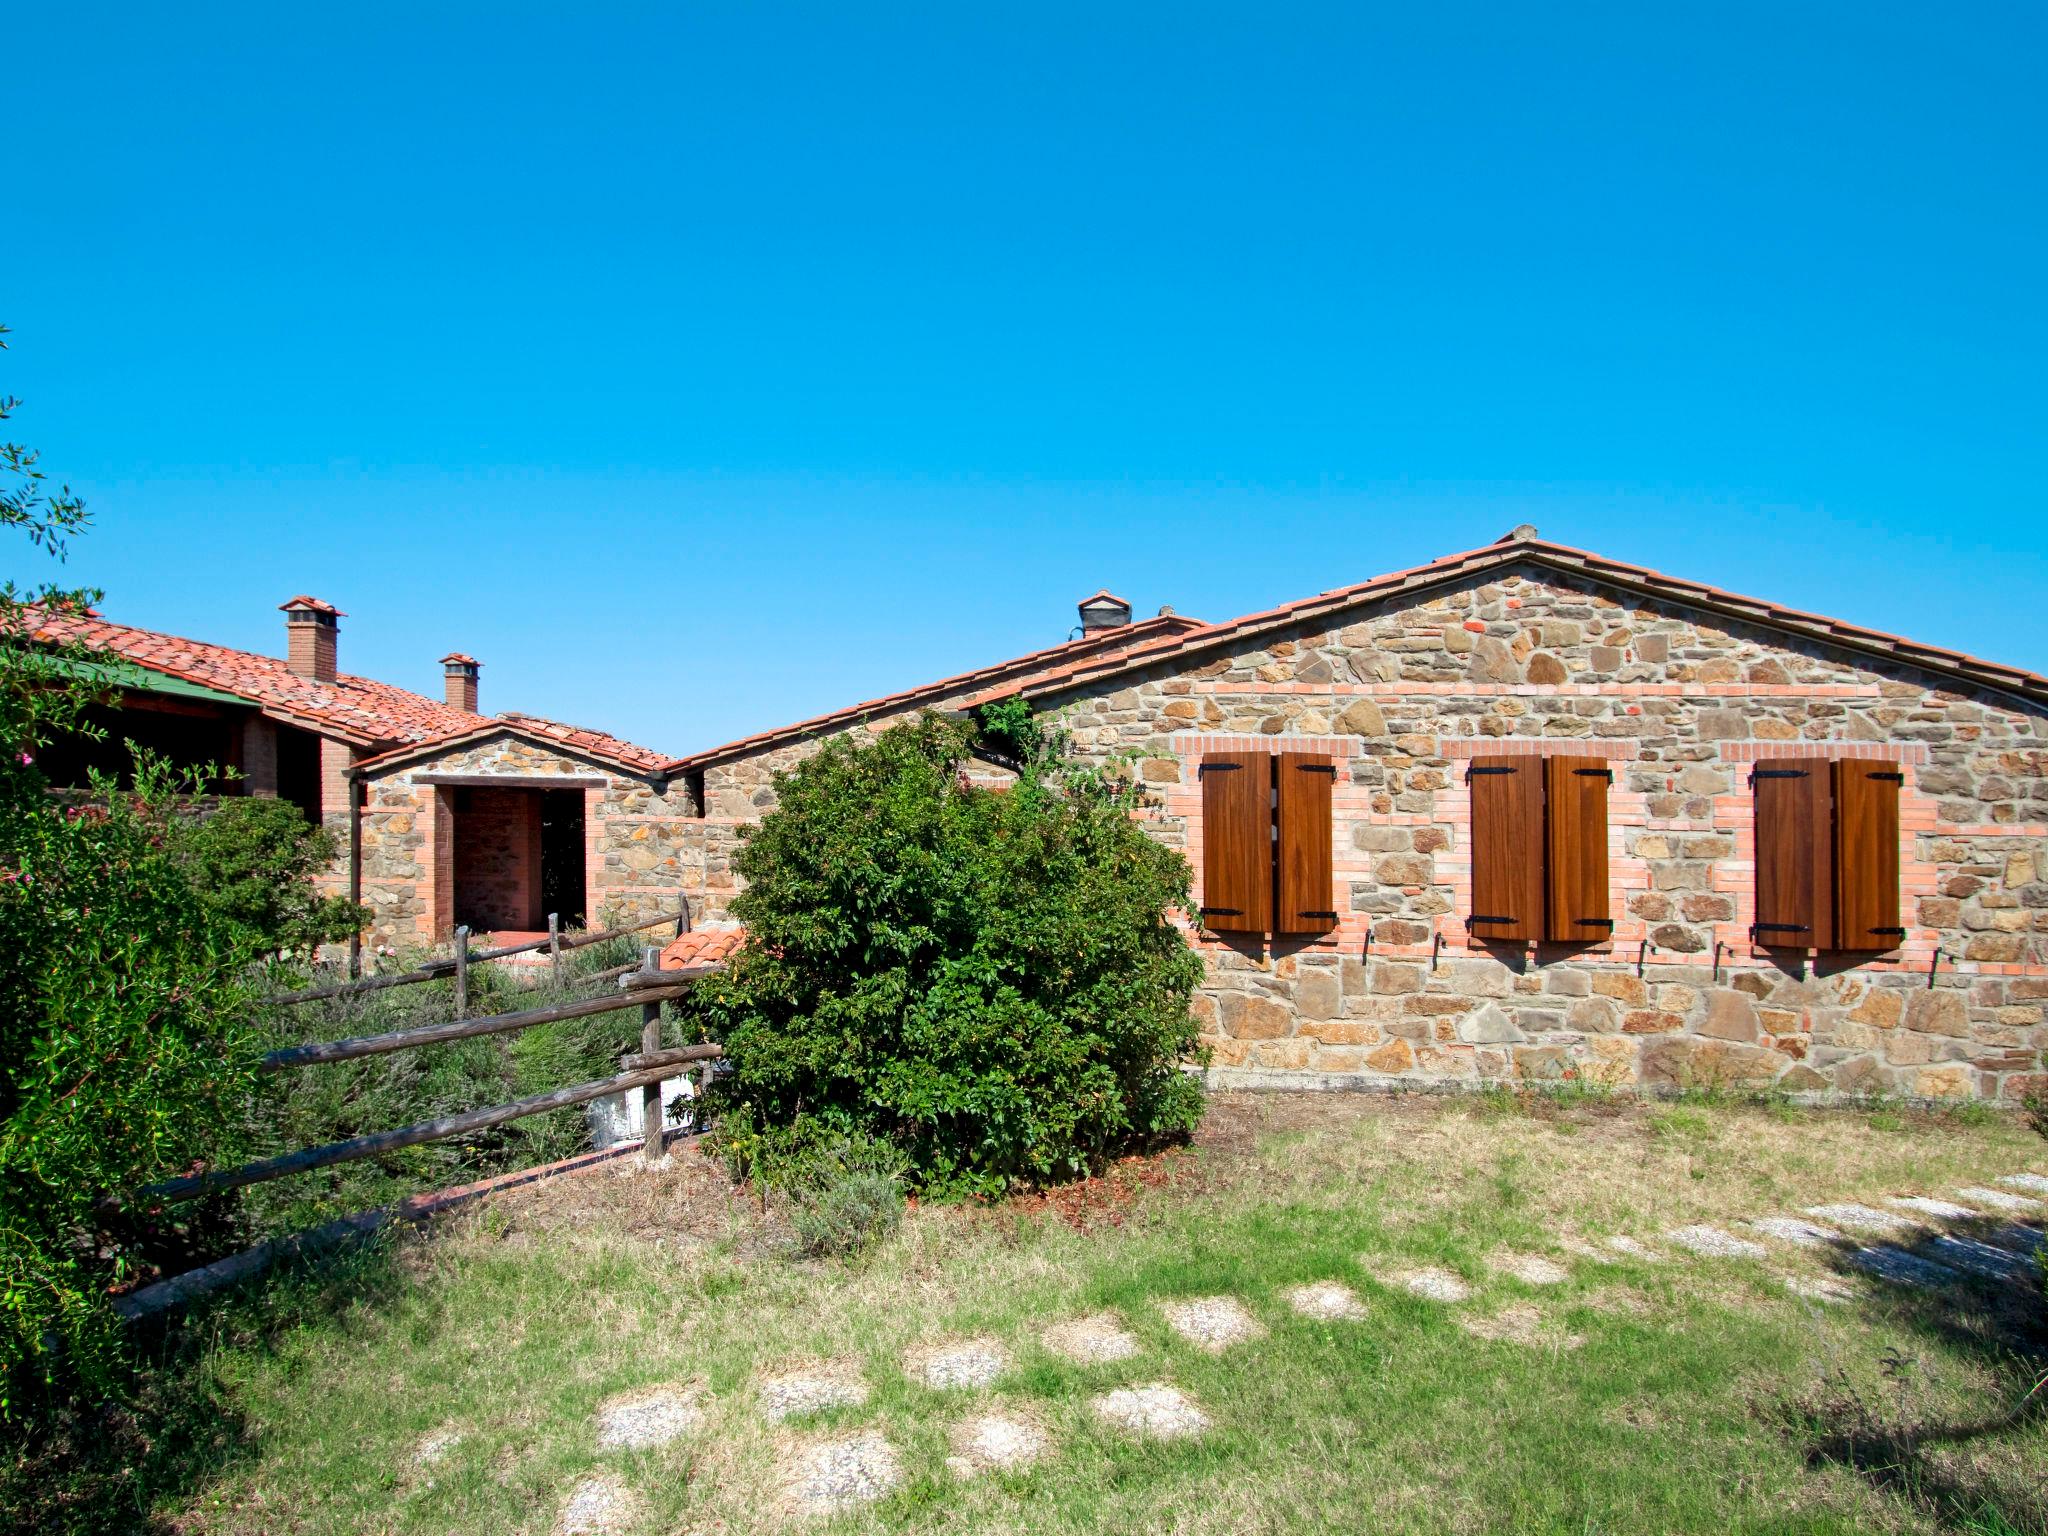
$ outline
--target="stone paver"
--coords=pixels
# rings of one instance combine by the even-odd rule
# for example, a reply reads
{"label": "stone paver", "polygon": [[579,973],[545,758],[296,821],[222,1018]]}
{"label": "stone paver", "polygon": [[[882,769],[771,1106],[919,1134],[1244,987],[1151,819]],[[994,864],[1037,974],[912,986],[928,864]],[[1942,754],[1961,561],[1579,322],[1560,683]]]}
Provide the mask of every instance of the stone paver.
{"label": "stone paver", "polygon": [[1942,1235],[1928,1245],[1929,1257],[1960,1270],[1993,1280],[2012,1281],[2029,1279],[2034,1272],[2034,1266],[2026,1259],[2000,1246],[1970,1237]]}
{"label": "stone paver", "polygon": [[1800,1297],[1829,1304],[1842,1304],[1854,1298],[1854,1288],[1841,1279],[1831,1276],[1808,1276],[1787,1274],[1780,1277],[1785,1288]]}
{"label": "stone paver", "polygon": [[2032,1173],[2020,1173],[2002,1176],[1997,1180],[2000,1184],[2042,1195],[2048,1195],[2048,1176]]}
{"label": "stone paver", "polygon": [[1180,1336],[1208,1352],[1220,1353],[1237,1343],[1263,1335],[1265,1330],[1235,1297],[1213,1296],[1162,1303],[1161,1308],[1169,1324]]}
{"label": "stone paver", "polygon": [[1976,1187],[1966,1187],[1954,1191],[1958,1196],[1977,1205],[2004,1212],[2029,1212],[2044,1209],[2042,1200],[2005,1191]]}
{"label": "stone paver", "polygon": [[1498,1256],[1488,1262],[1498,1272],[1530,1285],[1545,1286],[1565,1283],[1570,1277],[1569,1269],[1541,1255],[1510,1253]]}
{"label": "stone paver", "polygon": [[2002,1227],[1986,1235],[1986,1240],[2024,1255],[2032,1255],[2048,1242],[2048,1236],[2039,1229],[2023,1224],[2016,1223]]}
{"label": "stone paver", "polygon": [[867,1386],[849,1366],[828,1366],[792,1370],[764,1380],[759,1387],[760,1410],[770,1421],[779,1422],[832,1408],[857,1405],[867,1401]]}
{"label": "stone paver", "polygon": [[600,1406],[598,1413],[598,1446],[608,1449],[643,1449],[665,1444],[695,1428],[703,1416],[697,1387],[657,1386],[617,1397]]}
{"label": "stone paver", "polygon": [[619,1478],[606,1475],[582,1478],[571,1490],[560,1512],[558,1528],[562,1536],[617,1536],[637,1522],[639,1511],[638,1499]]}
{"label": "stone paver", "polygon": [[1754,1219],[1746,1223],[1750,1228],[1767,1237],[1802,1247],[1827,1247],[1842,1241],[1841,1235],[1833,1229],[1795,1217],[1772,1216]]}
{"label": "stone paver", "polygon": [[1849,1257],[1857,1266],[1891,1283],[1914,1288],[1931,1288],[1953,1283],[1958,1277],[1955,1270],[1888,1243],[1855,1249]]}
{"label": "stone paver", "polygon": [[1969,1207],[1926,1196],[1886,1197],[1887,1205],[1924,1216],[1947,1221],[1968,1220],[1980,1214]]}
{"label": "stone paver", "polygon": [[1467,1315],[1460,1319],[1460,1325],[1475,1336],[1495,1342],[1509,1342],[1528,1347],[1547,1347],[1562,1350],[1576,1349],[1583,1345],[1584,1337],[1547,1325],[1541,1311],[1525,1302],[1507,1306],[1492,1316]]}
{"label": "stone paver", "polygon": [[1834,1226],[1855,1231],[1885,1234],[1903,1230],[1912,1225],[1906,1218],[1864,1205],[1853,1203],[1836,1203],[1806,1208],[1804,1214],[1815,1217]]}
{"label": "stone paver", "polygon": [[1009,1365],[1008,1354],[994,1339],[982,1338],[913,1351],[906,1359],[906,1371],[927,1387],[938,1390],[983,1388],[993,1383]]}
{"label": "stone paver", "polygon": [[1617,1253],[1633,1259],[1653,1263],[1662,1262],[1663,1256],[1649,1246],[1636,1238],[1624,1235],[1611,1235],[1604,1240],[1607,1247]]}
{"label": "stone paver", "polygon": [[431,1466],[443,1460],[464,1438],[461,1431],[443,1428],[429,1433],[420,1440],[413,1453],[414,1464],[421,1466]]}
{"label": "stone paver", "polygon": [[989,1414],[970,1419],[955,1427],[952,1435],[953,1453],[947,1459],[947,1465],[957,1476],[971,1477],[990,1470],[1013,1471],[1028,1466],[1043,1456],[1051,1442],[1043,1429],[1025,1420],[1000,1414]]}
{"label": "stone paver", "polygon": [[894,1449],[880,1432],[871,1430],[847,1437],[818,1442],[801,1448],[789,1459],[786,1476],[789,1501],[800,1513],[821,1515],[839,1512],[884,1496],[903,1482],[902,1466]]}
{"label": "stone paver", "polygon": [[1328,1280],[1291,1288],[1285,1293],[1288,1303],[1296,1312],[1314,1319],[1326,1321],[1356,1321],[1366,1316],[1365,1304],[1351,1288],[1338,1282]]}
{"label": "stone paver", "polygon": [[1702,1255],[1733,1258],[1761,1258],[1767,1252],[1762,1245],[1735,1236],[1710,1225],[1700,1224],[1672,1230],[1663,1234],[1664,1241]]}
{"label": "stone paver", "polygon": [[1464,1302],[1470,1296],[1470,1289],[1460,1277],[1446,1270],[1435,1268],[1426,1268],[1396,1275],[1394,1283],[1414,1294],[1432,1300],[1447,1303]]}
{"label": "stone paver", "polygon": [[1197,1434],[1208,1427],[1208,1417],[1178,1389],[1164,1383],[1152,1383],[1135,1387],[1118,1389],[1094,1398],[1091,1405],[1098,1416],[1131,1433],[1151,1438],[1170,1439]]}
{"label": "stone paver", "polygon": [[1117,1362],[1135,1357],[1140,1352],[1137,1340],[1123,1329],[1116,1315],[1104,1312],[1054,1325],[1044,1330],[1040,1338],[1049,1350],[1077,1363],[1088,1364]]}

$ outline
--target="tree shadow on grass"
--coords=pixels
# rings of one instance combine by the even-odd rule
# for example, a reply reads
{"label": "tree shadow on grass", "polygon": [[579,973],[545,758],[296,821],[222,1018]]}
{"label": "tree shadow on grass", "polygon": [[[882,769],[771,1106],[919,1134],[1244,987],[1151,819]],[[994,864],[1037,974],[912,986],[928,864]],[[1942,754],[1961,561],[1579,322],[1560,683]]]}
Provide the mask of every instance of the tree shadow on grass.
{"label": "tree shadow on grass", "polygon": [[[1835,1264],[1844,1276],[1878,1277],[1885,1290],[1885,1327],[1896,1339],[1885,1355],[1882,1385],[1860,1389],[1844,1370],[1831,1372],[1813,1392],[1774,1405],[1776,1416],[1811,1468],[1846,1468],[1869,1486],[1910,1507],[1946,1531],[2048,1535],[2048,1309],[2040,1262],[2028,1248],[2039,1243],[2039,1231],[1990,1218],[1905,1242],[1840,1249]],[[1916,1345],[1967,1366],[1991,1383],[1977,1405],[1959,1405],[1926,1377]]]}
{"label": "tree shadow on grass", "polygon": [[133,1370],[119,1398],[50,1405],[30,1424],[22,1442],[0,1455],[0,1530],[102,1536],[118,1533],[167,1534],[188,1528],[179,1514],[190,1499],[259,1452],[222,1365],[227,1357],[267,1354],[286,1336],[312,1329],[345,1329],[351,1310],[395,1297],[403,1284],[390,1235],[291,1261],[223,1296],[170,1316],[134,1325],[131,1337]]}

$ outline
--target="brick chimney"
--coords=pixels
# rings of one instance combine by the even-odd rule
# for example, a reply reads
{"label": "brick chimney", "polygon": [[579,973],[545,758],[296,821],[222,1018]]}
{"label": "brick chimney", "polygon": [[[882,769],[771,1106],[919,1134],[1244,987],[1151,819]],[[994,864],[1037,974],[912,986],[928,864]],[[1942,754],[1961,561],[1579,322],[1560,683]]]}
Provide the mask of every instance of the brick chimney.
{"label": "brick chimney", "polygon": [[1132,610],[1129,602],[1103,589],[1077,604],[1084,635],[1130,625]]}
{"label": "brick chimney", "polygon": [[287,618],[287,665],[295,675],[331,685],[337,678],[337,653],[338,619],[346,615],[334,606],[314,597],[300,595],[279,606]]}
{"label": "brick chimney", "polygon": [[444,671],[444,698],[448,706],[474,714],[478,709],[478,690],[480,663],[475,658],[459,653],[451,653],[441,658]]}

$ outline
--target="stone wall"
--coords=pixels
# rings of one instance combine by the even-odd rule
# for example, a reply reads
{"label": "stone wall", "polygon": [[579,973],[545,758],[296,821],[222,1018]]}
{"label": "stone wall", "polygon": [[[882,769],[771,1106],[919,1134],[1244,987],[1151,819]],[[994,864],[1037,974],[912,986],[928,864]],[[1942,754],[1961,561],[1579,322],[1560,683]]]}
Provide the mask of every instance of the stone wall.
{"label": "stone wall", "polygon": [[[2048,1090],[2048,1026],[2048,711],[1868,659],[1558,577],[1509,574],[1430,597],[1360,607],[1341,618],[1046,700],[1089,758],[1127,754],[1156,795],[1155,834],[1200,862],[1199,758],[1208,751],[1256,748],[1326,751],[1337,759],[1335,932],[1312,942],[1202,939],[1209,978],[1196,1004],[1220,1080],[1398,1086],[1580,1077],[1612,1084],[1772,1086],[1794,1092],[2019,1098]],[[1871,757],[1901,764],[1903,946],[1884,957],[1779,958],[1752,946],[1750,766],[1758,757],[1804,754]],[[1465,763],[1475,755],[1548,750],[1606,756],[1614,768],[1609,849],[1616,927],[1610,942],[1587,947],[1511,946],[1466,939],[1470,871]]]}
{"label": "stone wall", "polygon": [[703,887],[704,827],[683,781],[661,786],[580,757],[558,752],[508,734],[435,757],[407,761],[369,780],[363,822],[363,900],[373,913],[367,943],[401,948],[443,941],[456,921],[451,895],[460,859],[453,832],[453,790],[432,783],[435,776],[495,774],[529,780],[555,779],[584,791],[586,915],[593,928],[673,911],[679,894]]}

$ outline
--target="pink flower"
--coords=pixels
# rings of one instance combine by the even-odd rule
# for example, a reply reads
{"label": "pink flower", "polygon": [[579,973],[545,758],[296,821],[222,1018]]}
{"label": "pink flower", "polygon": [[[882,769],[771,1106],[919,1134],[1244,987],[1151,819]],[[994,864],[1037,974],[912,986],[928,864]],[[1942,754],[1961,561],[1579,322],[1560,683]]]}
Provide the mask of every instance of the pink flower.
{"label": "pink flower", "polygon": [[25,750],[18,753],[18,761],[22,766],[31,765],[33,761],[32,755]]}

